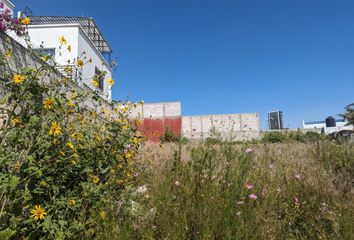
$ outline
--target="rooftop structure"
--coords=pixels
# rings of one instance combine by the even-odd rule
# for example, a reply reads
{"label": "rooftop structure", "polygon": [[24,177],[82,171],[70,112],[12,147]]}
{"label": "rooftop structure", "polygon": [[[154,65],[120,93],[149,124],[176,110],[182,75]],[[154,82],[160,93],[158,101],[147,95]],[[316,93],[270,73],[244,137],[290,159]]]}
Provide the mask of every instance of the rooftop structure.
{"label": "rooftop structure", "polygon": [[61,24],[79,24],[82,28],[85,33],[88,37],[94,44],[97,49],[103,54],[107,54],[113,52],[111,48],[101,32],[98,27],[96,23],[92,17],[78,17],[56,16],[31,16],[31,25],[38,25]]}

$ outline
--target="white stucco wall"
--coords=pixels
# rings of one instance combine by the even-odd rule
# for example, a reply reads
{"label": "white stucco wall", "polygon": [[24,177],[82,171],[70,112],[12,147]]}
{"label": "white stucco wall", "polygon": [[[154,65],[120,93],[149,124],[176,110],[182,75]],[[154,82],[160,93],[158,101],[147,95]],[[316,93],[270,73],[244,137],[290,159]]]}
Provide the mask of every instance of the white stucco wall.
{"label": "white stucco wall", "polygon": [[82,78],[84,83],[92,89],[96,89],[92,84],[92,78],[95,74],[95,66],[102,71],[108,72],[107,73],[104,80],[104,88],[102,94],[108,99],[112,99],[111,86],[108,85],[107,81],[112,75],[111,71],[107,63],[101,54],[94,46],[83,31],[82,31],[80,27],[78,38],[78,56],[80,56],[85,50],[87,59],[86,62],[91,56],[92,62],[85,65],[82,70]]}
{"label": "white stucco wall", "polygon": [[[96,65],[99,69],[107,72],[104,82],[104,90],[101,95],[106,100],[110,101],[112,97],[111,88],[107,83],[107,79],[112,76],[111,70],[103,57],[83,31],[78,24],[52,24],[48,25],[30,25],[28,29],[29,35],[33,44],[33,48],[39,48],[41,44],[45,48],[56,48],[55,61],[60,65],[67,65],[69,59],[72,64],[76,64],[76,60],[85,50],[86,54],[86,59],[83,61],[87,62],[90,57],[92,58],[92,63],[86,63],[82,69],[77,69],[81,72],[82,82],[78,83],[81,86],[85,85],[92,89],[97,90],[92,84],[92,79],[95,74]],[[59,48],[60,44],[59,39],[60,36],[64,36],[67,40],[67,44],[71,46],[71,52],[67,51],[67,46],[63,46],[61,50]]]}

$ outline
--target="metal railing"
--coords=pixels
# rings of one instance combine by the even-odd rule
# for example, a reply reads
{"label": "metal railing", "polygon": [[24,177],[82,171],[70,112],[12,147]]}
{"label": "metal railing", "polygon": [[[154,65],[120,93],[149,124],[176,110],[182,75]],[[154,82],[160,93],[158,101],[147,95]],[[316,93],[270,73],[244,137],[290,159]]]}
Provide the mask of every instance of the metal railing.
{"label": "metal railing", "polygon": [[54,68],[59,72],[65,77],[69,80],[76,82],[77,82],[78,76],[78,70],[76,66],[74,65],[58,65]]}

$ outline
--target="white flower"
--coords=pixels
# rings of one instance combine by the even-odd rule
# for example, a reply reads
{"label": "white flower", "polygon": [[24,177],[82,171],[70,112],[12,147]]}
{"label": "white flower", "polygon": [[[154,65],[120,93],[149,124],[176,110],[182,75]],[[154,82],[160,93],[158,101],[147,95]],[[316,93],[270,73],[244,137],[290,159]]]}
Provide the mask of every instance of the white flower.
{"label": "white flower", "polygon": [[143,186],[138,187],[136,191],[138,193],[143,194],[147,192],[147,188],[146,185],[141,185]]}

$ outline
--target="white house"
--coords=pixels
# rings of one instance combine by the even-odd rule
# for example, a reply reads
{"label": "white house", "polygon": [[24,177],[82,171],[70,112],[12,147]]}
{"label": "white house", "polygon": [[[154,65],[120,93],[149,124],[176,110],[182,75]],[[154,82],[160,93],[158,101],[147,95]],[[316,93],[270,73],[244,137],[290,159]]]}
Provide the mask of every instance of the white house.
{"label": "white house", "polygon": [[[94,90],[98,90],[101,97],[108,101],[112,101],[112,94],[111,87],[108,83],[108,79],[112,77],[112,72],[109,60],[112,51],[110,47],[92,17],[70,17],[48,16],[30,16],[31,22],[27,29],[34,49],[52,56],[55,60],[55,62],[59,71],[76,81],[79,86],[84,87],[88,87]],[[92,80],[95,74],[99,74],[102,72],[106,72],[105,76],[98,79],[99,87],[93,86]],[[62,46],[62,49],[59,49],[60,43],[59,39],[62,35],[66,38],[67,44]],[[82,68],[77,66],[77,59],[83,59],[85,64]],[[71,48],[70,52],[67,48],[69,44]]]}

